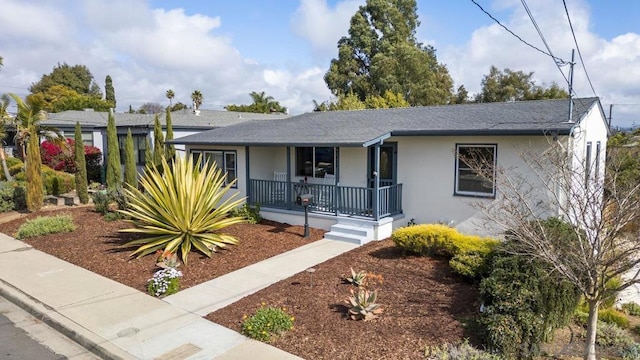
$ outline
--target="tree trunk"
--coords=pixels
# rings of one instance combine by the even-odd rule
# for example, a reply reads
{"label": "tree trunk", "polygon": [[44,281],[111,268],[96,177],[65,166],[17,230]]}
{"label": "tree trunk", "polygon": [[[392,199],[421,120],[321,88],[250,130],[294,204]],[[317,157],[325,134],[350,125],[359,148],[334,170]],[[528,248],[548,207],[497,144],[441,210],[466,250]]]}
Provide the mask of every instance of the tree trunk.
{"label": "tree trunk", "polygon": [[7,166],[6,159],[6,157],[4,149],[0,146],[0,159],[4,173],[5,179],[8,181],[13,181],[13,179],[11,175]]}
{"label": "tree trunk", "polygon": [[595,349],[596,335],[598,316],[599,300],[588,300],[589,310],[589,314],[587,322],[587,329],[585,351],[584,360],[596,360],[596,353]]}

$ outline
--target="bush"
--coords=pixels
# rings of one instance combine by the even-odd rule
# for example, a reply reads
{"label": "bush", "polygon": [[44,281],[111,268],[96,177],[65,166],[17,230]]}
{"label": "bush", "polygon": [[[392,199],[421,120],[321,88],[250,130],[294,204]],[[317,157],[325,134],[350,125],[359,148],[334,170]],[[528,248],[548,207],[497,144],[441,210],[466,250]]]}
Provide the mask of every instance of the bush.
{"label": "bush", "polygon": [[456,345],[452,344],[445,344],[438,346],[427,346],[425,350],[425,359],[428,360],[502,360],[500,356],[481,350],[475,348],[466,341]]}
{"label": "bush", "polygon": [[114,214],[112,204],[120,210],[125,210],[127,207],[127,199],[122,188],[119,188],[114,190],[99,190],[91,194],[92,199],[95,207],[95,211],[105,216],[109,222],[110,221],[123,218],[122,214]]}
{"label": "bush", "polygon": [[614,324],[611,324],[600,322],[597,327],[596,334],[596,344],[601,346],[608,347],[613,347],[621,350],[625,348],[634,343],[633,339],[625,330]]}
{"label": "bush", "polygon": [[61,216],[47,217],[41,217],[31,220],[27,220],[24,224],[20,226],[15,236],[18,239],[24,239],[44,235],[58,233],[70,232],[75,230],[75,226],[72,217],[69,215],[59,215]]}
{"label": "bush", "polygon": [[108,192],[105,190],[100,190],[91,194],[92,199],[95,207],[95,211],[105,216],[109,211],[109,205],[111,201]]}
{"label": "bush", "polygon": [[598,320],[602,321],[602,322],[610,324],[614,324],[621,328],[625,329],[629,328],[630,324],[629,319],[625,315],[625,314],[618,311],[612,308],[601,310],[598,313]]}
{"label": "bush", "polygon": [[[6,164],[9,171],[10,175],[15,176],[16,174],[24,171],[24,164],[19,158],[13,157],[7,157],[6,160]],[[4,170],[0,168],[0,180],[2,180],[6,181],[8,179],[5,179],[4,174]]]}
{"label": "bush", "polygon": [[478,278],[486,269],[485,263],[488,256],[499,243],[497,240],[470,235],[461,234],[456,230],[448,226],[437,224],[422,224],[400,228],[393,232],[392,239],[396,246],[407,252],[430,256],[441,256],[450,259],[449,263],[454,272],[470,278]]}
{"label": "bush", "polygon": [[286,313],[286,309],[283,308],[267,307],[264,302],[261,307],[252,316],[248,317],[245,316],[241,328],[241,332],[245,335],[253,339],[265,342],[269,342],[272,337],[293,328],[294,317],[293,317]]}
{"label": "bush", "polygon": [[640,359],[640,344],[636,343],[634,343],[623,348],[620,352],[620,357],[621,355],[623,360],[635,360]]}
{"label": "bush", "polygon": [[22,210],[26,208],[26,203],[25,188],[23,183],[15,182],[4,182],[0,183],[0,212],[4,212],[14,210]]}
{"label": "bush", "polygon": [[491,257],[489,276],[482,280],[480,286],[481,296],[485,309],[478,320],[486,344],[489,349],[500,353],[508,358],[515,358],[536,355],[540,343],[551,338],[554,330],[567,324],[578,305],[580,293],[577,288],[554,273],[543,263],[526,257],[510,254],[507,249],[502,249]]}
{"label": "bush", "polygon": [[244,203],[242,206],[234,209],[228,214],[233,217],[239,217],[245,219],[248,223],[252,224],[256,224],[260,222],[262,218],[260,214],[260,206],[261,205],[257,204],[253,207],[247,203]]}
{"label": "bush", "polygon": [[640,316],[640,305],[634,302],[630,302],[628,303],[622,304],[622,311],[630,315],[635,316]]}
{"label": "bush", "polygon": [[45,188],[45,193],[51,195],[58,195],[67,193],[75,189],[75,179],[73,175],[65,172],[59,171],[54,170],[44,165],[42,168],[43,183]]}

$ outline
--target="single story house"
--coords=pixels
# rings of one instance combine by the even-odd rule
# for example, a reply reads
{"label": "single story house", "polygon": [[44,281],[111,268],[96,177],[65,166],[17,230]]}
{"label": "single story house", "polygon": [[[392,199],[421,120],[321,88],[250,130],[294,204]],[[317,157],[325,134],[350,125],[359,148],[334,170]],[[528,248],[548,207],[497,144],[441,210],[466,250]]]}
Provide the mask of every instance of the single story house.
{"label": "single story house", "polygon": [[573,99],[471,104],[352,111],[316,112],[294,116],[284,121],[276,120],[248,121],[175,139],[173,143],[184,145],[188,154],[213,160],[227,173],[228,181],[236,180],[235,186],[249,204],[260,204],[263,217],[291,224],[304,224],[304,194],[313,195],[308,207],[310,226],[330,230],[326,237],[362,243],[387,238],[395,227],[404,226],[411,219],[418,223],[440,222],[454,225],[463,231],[474,229],[471,225],[478,217],[478,211],[471,204],[478,201],[492,201],[500,190],[495,180],[477,176],[461,158],[465,156],[481,156],[494,168],[521,167],[524,163],[517,150],[523,146],[542,152],[549,147],[549,141],[560,141],[578,160],[587,164],[585,171],[604,172],[608,126],[598,97]]}

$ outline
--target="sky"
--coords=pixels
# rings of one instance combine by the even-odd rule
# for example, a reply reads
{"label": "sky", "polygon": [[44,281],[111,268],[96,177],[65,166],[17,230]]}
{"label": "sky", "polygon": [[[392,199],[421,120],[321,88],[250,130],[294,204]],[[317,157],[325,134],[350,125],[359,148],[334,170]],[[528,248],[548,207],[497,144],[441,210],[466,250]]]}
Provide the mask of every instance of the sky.
{"label": "sky", "polygon": [[[0,70],[0,92],[27,95],[29,86],[60,63],[87,65],[103,92],[106,75],[112,76],[119,113],[151,101],[167,105],[166,90],[173,89],[176,101],[191,105],[190,94],[199,89],[204,97],[202,108],[220,110],[229,104],[250,104],[250,92],[264,92],[286,106],[293,115],[311,111],[314,103],[333,99],[322,77],[337,54],[337,41],[347,34],[350,18],[366,0],[240,0],[234,1],[166,0],[0,0],[0,52],[5,64]],[[525,41],[542,50],[548,51],[525,10],[525,3],[553,54],[569,63],[576,40],[583,60],[575,53],[574,90],[578,97],[600,96],[607,117],[612,104],[612,125],[621,127],[640,126],[640,21],[640,0],[565,0],[575,35],[574,41],[562,0],[474,0],[501,23]],[[446,65],[457,87],[463,85],[472,94],[480,91],[482,79],[491,66],[533,73],[536,84],[548,86],[554,82],[566,89],[569,66],[558,67],[552,58],[526,45],[499,25],[470,0],[416,0],[421,24],[417,30],[418,41],[435,47],[438,61]]]}

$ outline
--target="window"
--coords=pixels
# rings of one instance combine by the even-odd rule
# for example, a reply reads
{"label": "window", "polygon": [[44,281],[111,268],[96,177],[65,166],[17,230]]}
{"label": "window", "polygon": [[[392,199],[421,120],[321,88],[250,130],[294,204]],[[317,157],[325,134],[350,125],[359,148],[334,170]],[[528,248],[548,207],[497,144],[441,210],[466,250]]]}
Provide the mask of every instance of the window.
{"label": "window", "polygon": [[324,178],[325,174],[334,174],[335,156],[335,149],[332,147],[296,147],[296,165],[295,176],[305,176],[319,178]]}
{"label": "window", "polygon": [[[204,161],[211,163],[215,162],[217,168],[221,169],[226,175],[225,185],[230,183],[237,179],[237,174],[236,151],[200,150],[191,150],[191,156],[196,160],[202,156]],[[237,182],[231,187],[237,188]]]}
{"label": "window", "polygon": [[495,196],[495,175],[496,155],[497,145],[470,145],[456,144],[456,150],[455,195],[479,196],[484,197],[491,197]]}
{"label": "window", "polygon": [[[134,157],[137,165],[142,166],[146,163],[145,159],[146,155],[146,142],[147,134],[132,134],[134,149]],[[125,156],[125,144],[127,135],[118,135],[118,140],[120,152],[120,160],[122,164],[124,164]]]}
{"label": "window", "polygon": [[[81,135],[82,140],[84,145],[89,146],[93,146],[93,133],[91,132],[82,132]],[[66,131],[62,133],[65,138],[70,138],[75,140],[75,131]]]}
{"label": "window", "polygon": [[592,146],[592,142],[587,142],[586,148],[585,161],[585,186],[587,186],[591,175],[591,168],[592,164],[591,160]]}
{"label": "window", "polygon": [[601,146],[601,142],[597,140],[596,145],[595,165],[595,177],[596,181],[598,180],[600,173],[600,166]]}

